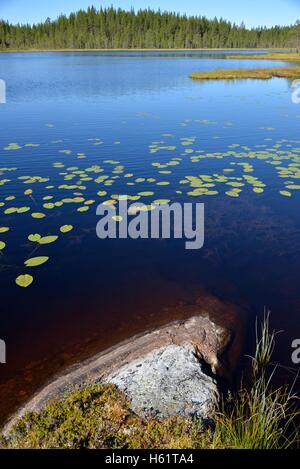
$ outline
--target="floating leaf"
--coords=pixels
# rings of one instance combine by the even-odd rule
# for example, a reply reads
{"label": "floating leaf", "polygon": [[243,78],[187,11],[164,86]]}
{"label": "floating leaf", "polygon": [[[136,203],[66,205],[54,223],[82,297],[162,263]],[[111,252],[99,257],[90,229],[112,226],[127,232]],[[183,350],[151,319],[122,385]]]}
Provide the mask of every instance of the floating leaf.
{"label": "floating leaf", "polygon": [[49,260],[49,257],[43,256],[39,256],[41,257],[37,257],[26,260],[24,263],[27,267],[34,267],[39,266],[45,263]]}
{"label": "floating leaf", "polygon": [[0,251],[4,249],[6,247],[6,243],[2,241],[0,241]]}
{"label": "floating leaf", "polygon": [[46,203],[42,205],[44,206],[43,207],[47,209],[52,209],[56,206],[52,203]]}
{"label": "floating leaf", "polygon": [[236,192],[232,190],[233,191],[227,191],[226,194],[227,195],[231,197],[239,197],[239,194]]}
{"label": "floating leaf", "polygon": [[31,234],[28,236],[28,240],[32,242],[39,242],[41,238],[41,235],[37,234]]}
{"label": "floating leaf", "polygon": [[150,192],[144,191],[146,192],[139,192],[138,195],[141,196],[146,196],[144,197],[149,196],[153,196],[154,194],[154,192]]}
{"label": "floating leaf", "polygon": [[17,212],[19,210],[15,207],[11,207],[7,209],[4,211],[4,214],[9,215]]}
{"label": "floating leaf", "polygon": [[170,200],[168,199],[156,199],[158,200],[154,200],[153,203],[156,204],[166,204],[170,203]]}
{"label": "floating leaf", "polygon": [[47,237],[43,237],[39,239],[38,243],[43,245],[48,244],[50,244],[54,242],[58,239],[58,236],[45,236]]}
{"label": "floating leaf", "polygon": [[71,225],[65,225],[60,227],[60,231],[63,233],[67,233],[73,230],[73,226]]}
{"label": "floating leaf", "polygon": [[0,232],[1,234],[4,233],[8,232],[10,229],[9,227],[0,227]]}
{"label": "floating leaf", "polygon": [[4,150],[17,150],[23,148],[16,143],[11,143],[6,147],[5,146]]}
{"label": "floating leaf", "polygon": [[27,212],[30,211],[30,207],[25,207],[27,206],[19,208],[18,207],[17,212],[18,214],[22,214]]}
{"label": "floating leaf", "polygon": [[33,193],[32,189],[28,189],[24,191],[24,195],[31,195]]}
{"label": "floating leaf", "polygon": [[42,213],[38,212],[35,212],[31,214],[32,217],[36,219],[41,219],[45,217],[46,217],[46,215]]}
{"label": "floating leaf", "polygon": [[25,274],[26,275],[21,275],[17,277],[15,281],[17,285],[21,287],[26,288],[31,285],[33,281],[33,277],[31,275]]}
{"label": "floating leaf", "polygon": [[291,192],[282,190],[281,192],[280,190],[280,194],[287,197],[291,197],[292,195],[292,193]]}

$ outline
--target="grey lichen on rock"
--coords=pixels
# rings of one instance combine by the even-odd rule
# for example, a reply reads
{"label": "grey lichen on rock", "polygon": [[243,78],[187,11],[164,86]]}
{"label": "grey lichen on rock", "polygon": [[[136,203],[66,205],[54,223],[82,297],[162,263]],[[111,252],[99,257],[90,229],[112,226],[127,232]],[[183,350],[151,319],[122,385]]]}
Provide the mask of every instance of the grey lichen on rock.
{"label": "grey lichen on rock", "polygon": [[219,399],[219,395],[215,379],[205,373],[200,362],[195,355],[194,348],[191,344],[181,345],[172,344],[152,351],[142,358],[134,361],[124,366],[115,373],[106,377],[105,381],[115,384],[130,398],[132,410],[138,414],[145,417],[149,416],[161,419],[179,415],[187,417],[194,416],[205,419],[212,417]]}

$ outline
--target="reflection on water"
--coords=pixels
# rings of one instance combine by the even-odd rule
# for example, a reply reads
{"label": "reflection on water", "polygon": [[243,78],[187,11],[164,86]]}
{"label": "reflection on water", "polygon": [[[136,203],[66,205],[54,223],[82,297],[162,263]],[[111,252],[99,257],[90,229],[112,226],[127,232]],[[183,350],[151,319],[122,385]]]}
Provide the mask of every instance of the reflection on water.
{"label": "reflection on water", "polygon": [[[82,357],[109,346],[130,335],[181,316],[209,292],[222,300],[241,305],[253,317],[262,312],[265,305],[271,308],[274,327],[286,330],[280,337],[277,358],[290,366],[290,343],[298,333],[299,292],[298,271],[300,250],[299,215],[300,144],[299,133],[300,108],[292,103],[288,81],[284,80],[204,83],[189,81],[191,71],[235,66],[256,67],[259,62],[221,60],[220,52],[196,52],[189,53],[72,53],[4,54],[0,56],[0,76],[7,82],[7,104],[0,107],[1,132],[0,137],[0,239],[5,245],[0,252],[1,307],[1,337],[7,342],[8,364],[1,368],[1,417],[5,415],[55,372]],[[186,251],[181,240],[99,241],[95,234],[97,204],[105,200],[116,200],[119,194],[135,195],[144,191],[154,192],[152,199],[205,202],[206,221],[205,246],[201,251]],[[50,259],[40,267],[27,268],[23,263],[34,256],[46,256]],[[34,282],[27,288],[19,288],[14,279],[25,273],[33,276]],[[59,236],[52,243],[41,245],[28,235]],[[73,231],[62,233],[59,228],[64,225],[73,225]],[[140,201],[150,203],[152,198],[142,196]]]}

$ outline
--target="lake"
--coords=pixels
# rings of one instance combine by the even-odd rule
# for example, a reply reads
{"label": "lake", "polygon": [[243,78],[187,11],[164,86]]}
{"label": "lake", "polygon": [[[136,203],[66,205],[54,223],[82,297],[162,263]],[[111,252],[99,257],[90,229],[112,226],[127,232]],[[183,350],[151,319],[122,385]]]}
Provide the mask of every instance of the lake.
{"label": "lake", "polygon": [[[134,334],[184,315],[185,306],[195,305],[199,297],[211,295],[244,308],[248,313],[250,330],[257,315],[261,317],[265,307],[271,310],[272,325],[283,332],[278,336],[275,359],[291,367],[291,341],[299,337],[300,185],[300,105],[293,104],[291,83],[287,80],[223,82],[199,82],[188,79],[191,72],[222,68],[287,66],[282,62],[225,60],[225,51],[172,51],[123,52],[0,53],[0,78],[6,81],[8,102],[0,105],[0,235],[1,337],[7,345],[7,365],[1,365],[0,416],[2,420],[58,371],[71,364]],[[155,200],[205,203],[205,245],[200,251],[187,251],[182,240],[99,240],[96,235],[96,207],[100,202],[117,199],[118,195],[139,196],[139,201],[149,204]],[[16,279],[25,274],[33,276],[33,283],[25,289],[16,284]],[[23,264],[28,260],[37,256],[48,258],[43,264],[32,268]],[[37,243],[36,235],[59,237],[46,244]],[[59,228],[66,225],[68,232],[62,233]]]}

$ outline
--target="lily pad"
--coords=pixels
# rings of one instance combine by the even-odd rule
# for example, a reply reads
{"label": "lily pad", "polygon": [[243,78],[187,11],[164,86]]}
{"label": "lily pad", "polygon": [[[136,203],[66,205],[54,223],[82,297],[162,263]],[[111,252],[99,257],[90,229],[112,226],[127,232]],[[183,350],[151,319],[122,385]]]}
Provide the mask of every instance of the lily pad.
{"label": "lily pad", "polygon": [[28,240],[32,242],[39,242],[41,238],[41,235],[37,234],[31,234],[28,236]]}
{"label": "lily pad", "polygon": [[60,232],[65,233],[67,233],[73,230],[73,226],[71,225],[64,225],[60,227]]}
{"label": "lily pad", "polygon": [[17,213],[20,214],[26,213],[26,212],[30,211],[30,207],[28,207],[24,206],[26,207],[21,207],[17,209]]}
{"label": "lily pad", "polygon": [[39,266],[45,263],[49,260],[49,257],[43,256],[39,256],[41,257],[37,257],[26,260],[24,263],[27,267],[34,267]]}
{"label": "lily pad", "polygon": [[154,194],[154,192],[150,192],[149,190],[149,192],[145,191],[146,192],[139,192],[138,195],[141,196],[153,196]]}
{"label": "lily pad", "polygon": [[21,275],[17,277],[15,281],[17,285],[21,287],[26,288],[31,285],[33,281],[33,277],[31,275],[27,274],[23,275]]}
{"label": "lily pad", "polygon": [[46,215],[42,213],[38,212],[35,212],[31,214],[32,217],[36,219],[41,219],[45,217],[46,217]]}
{"label": "lily pad", "polygon": [[50,244],[54,242],[58,239],[58,236],[45,236],[47,237],[43,237],[39,239],[38,243],[43,245],[48,244]]}
{"label": "lily pad", "polygon": [[89,206],[84,206],[80,207],[76,210],[81,213],[81,212],[85,212],[89,210]]}
{"label": "lily pad", "polygon": [[281,192],[280,190],[280,194],[287,197],[291,197],[292,195],[292,193],[291,192],[282,190]]}

